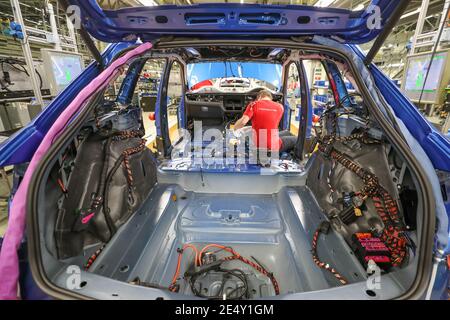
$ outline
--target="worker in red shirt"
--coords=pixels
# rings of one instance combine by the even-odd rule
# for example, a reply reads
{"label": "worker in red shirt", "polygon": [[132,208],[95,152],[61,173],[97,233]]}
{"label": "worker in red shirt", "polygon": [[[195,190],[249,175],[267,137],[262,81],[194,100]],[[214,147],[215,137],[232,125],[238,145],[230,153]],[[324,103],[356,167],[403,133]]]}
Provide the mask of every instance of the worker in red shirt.
{"label": "worker in red shirt", "polygon": [[[293,136],[289,131],[285,131],[279,132],[279,125],[283,115],[284,109],[282,105],[273,101],[273,97],[270,91],[266,90],[262,90],[258,95],[256,101],[249,104],[244,114],[236,123],[233,130],[238,130],[246,126],[249,121],[252,120],[252,125],[255,135],[254,139],[258,148],[264,148],[271,151],[290,152],[294,149],[297,143],[297,137]],[[264,135],[266,135],[265,139],[266,143],[264,143]]]}

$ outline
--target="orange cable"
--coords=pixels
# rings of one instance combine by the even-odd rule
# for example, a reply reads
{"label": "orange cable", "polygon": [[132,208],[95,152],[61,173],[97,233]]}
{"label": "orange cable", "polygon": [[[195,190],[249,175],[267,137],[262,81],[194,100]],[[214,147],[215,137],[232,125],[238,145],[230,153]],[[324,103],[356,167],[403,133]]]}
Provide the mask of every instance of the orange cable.
{"label": "orange cable", "polygon": [[195,252],[195,261],[197,261],[198,251],[198,249],[194,246],[191,244],[185,244],[179,252],[177,267],[174,275],[172,281],[171,286],[169,287],[171,291],[173,291],[172,289],[176,283],[178,279],[180,272],[181,268],[181,264],[183,253],[185,249],[190,248]]}

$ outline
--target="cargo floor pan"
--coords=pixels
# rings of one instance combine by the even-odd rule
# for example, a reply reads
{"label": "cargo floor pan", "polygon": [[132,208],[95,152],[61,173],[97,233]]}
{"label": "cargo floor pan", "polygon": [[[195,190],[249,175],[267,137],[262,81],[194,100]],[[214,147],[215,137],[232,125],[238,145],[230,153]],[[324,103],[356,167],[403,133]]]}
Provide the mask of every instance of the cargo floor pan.
{"label": "cargo floor pan", "polygon": [[[90,272],[120,281],[129,282],[137,278],[145,282],[165,287],[169,286],[177,264],[178,254],[177,249],[190,242],[200,249],[211,243],[229,246],[242,255],[249,258],[253,256],[270,271],[274,273],[280,285],[281,294],[319,290],[334,287],[339,285],[335,278],[315,265],[311,257],[311,242],[313,234],[318,226],[325,218],[307,187],[284,188],[277,194],[269,195],[205,194],[184,191],[176,185],[159,185],[153,191],[143,206],[127,224],[121,228],[92,266]],[[333,231],[319,240],[318,252],[322,260],[330,263],[352,282],[364,280],[364,271],[343,239]],[[246,265],[238,261],[228,262],[223,267],[240,268],[247,274],[253,298],[275,295],[269,280]],[[193,265],[194,257],[192,251],[185,250],[182,265],[182,273]],[[213,274],[202,280],[202,286],[206,292],[214,290],[217,280]],[[182,279],[180,293],[191,295],[190,287]]]}

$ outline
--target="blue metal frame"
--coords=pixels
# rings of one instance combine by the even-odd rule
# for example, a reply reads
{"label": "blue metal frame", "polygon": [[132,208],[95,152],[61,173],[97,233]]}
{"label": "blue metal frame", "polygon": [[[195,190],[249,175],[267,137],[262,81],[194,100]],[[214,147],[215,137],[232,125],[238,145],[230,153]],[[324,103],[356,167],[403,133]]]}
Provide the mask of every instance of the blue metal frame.
{"label": "blue metal frame", "polygon": [[163,105],[162,104],[162,93],[165,86],[169,79],[169,75],[171,62],[168,58],[165,58],[165,62],[162,74],[161,75],[157,96],[156,103],[155,112],[156,120],[155,118],[156,132],[157,136],[162,136],[163,132],[163,130],[161,126],[161,116],[162,108],[164,107],[165,108],[167,113],[167,102]]}
{"label": "blue metal frame", "polygon": [[185,129],[187,128],[187,124],[185,106],[185,95],[182,95],[180,103],[178,110],[178,127],[180,128]]}
{"label": "blue metal frame", "polygon": [[[220,35],[253,36],[252,38],[268,36],[288,37],[306,34],[311,35],[339,36],[348,43],[360,43],[369,41],[377,36],[381,30],[374,29],[369,30],[366,23],[370,13],[362,11],[357,13],[344,10],[291,6],[229,5],[208,4],[189,7],[163,6],[152,8],[134,8],[115,11],[106,11],[100,10],[95,0],[69,0],[82,8],[83,18],[89,17],[89,20],[83,20],[87,30],[98,39],[119,42],[109,46],[102,55],[106,66],[121,51],[130,46],[138,36],[147,41],[165,35],[195,35],[199,37],[216,38]],[[0,166],[21,164],[30,160],[45,134],[64,109],[68,106],[82,88],[92,81],[102,71],[99,66],[93,63],[75,80],[29,125],[17,133],[0,146]],[[371,71],[380,92],[396,113],[427,153],[436,169],[450,172],[450,142],[427,122],[418,110],[376,66],[371,65]],[[37,288],[30,275],[25,256],[21,270],[21,283],[23,298],[46,298],[39,290],[33,291]],[[444,262],[438,269],[431,298],[439,299],[446,298],[449,272]],[[383,0],[375,0],[371,3],[382,7],[382,15],[384,22],[396,8],[399,1]],[[198,14],[201,19],[208,19],[222,14],[223,20],[218,19],[217,23],[209,25],[196,25],[193,19],[188,19],[188,26],[185,20],[178,17],[189,13],[191,18]],[[295,28],[292,24],[293,15],[299,16],[303,15],[308,16],[315,22],[310,25],[303,25],[295,21]],[[153,24],[149,27],[149,16],[165,15],[170,23]],[[242,17],[246,14],[258,14],[255,19],[259,21],[272,21],[274,24],[252,23]],[[349,45],[362,59],[363,54],[355,45]],[[119,18],[129,22],[125,26],[118,24]],[[341,17],[341,21],[333,21],[329,15]],[[345,25],[340,28],[335,26],[345,20]],[[327,22],[324,16],[329,18],[330,25],[322,24]],[[159,93],[157,105],[161,105]],[[161,134],[160,125],[157,134]]]}
{"label": "blue metal frame", "polygon": [[[310,139],[312,135],[313,119],[313,106],[311,97],[311,93],[308,81],[306,81],[304,85],[305,85],[306,95],[308,103],[308,117],[307,122],[306,139]],[[300,68],[302,69],[302,73],[306,76],[303,78],[307,79],[305,67],[303,63],[304,62],[300,62]],[[300,120],[301,118],[301,113],[300,115]]]}
{"label": "blue metal frame", "polygon": [[118,95],[116,101],[124,105],[127,105],[131,103],[133,96],[135,87],[140,75],[143,68],[147,60],[135,60],[130,66],[127,74],[122,84]]}
{"label": "blue metal frame", "polygon": [[[401,2],[389,0],[373,0],[367,10],[363,10],[356,12],[344,9],[291,5],[263,5],[230,3],[198,4],[194,6],[183,6],[167,5],[151,7],[137,7],[114,10],[102,10],[95,0],[69,0],[70,4],[79,6],[81,10],[81,19],[87,31],[97,39],[107,42],[135,41],[139,38],[145,41],[151,41],[165,35],[176,36],[189,36],[213,38],[225,35],[242,36],[273,36],[289,38],[293,36],[312,35],[334,36],[342,39],[349,43],[366,43],[376,38],[382,31],[383,27]],[[369,22],[374,16],[373,8],[380,9],[380,28],[371,26]]]}

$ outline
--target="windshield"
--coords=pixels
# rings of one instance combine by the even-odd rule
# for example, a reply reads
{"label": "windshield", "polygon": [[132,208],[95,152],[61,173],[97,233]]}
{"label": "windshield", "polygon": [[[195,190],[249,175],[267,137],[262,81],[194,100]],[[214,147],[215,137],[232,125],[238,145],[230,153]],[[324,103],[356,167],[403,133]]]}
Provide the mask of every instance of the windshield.
{"label": "windshield", "polygon": [[[280,91],[281,89],[282,66],[279,64],[255,62],[210,62],[192,63],[187,66],[188,87],[195,90],[195,85],[209,81],[211,85],[218,82],[223,87],[225,82],[229,86],[251,86],[252,83],[257,83],[258,86],[263,86],[274,91]],[[224,81],[224,79],[228,79],[228,81]]]}

